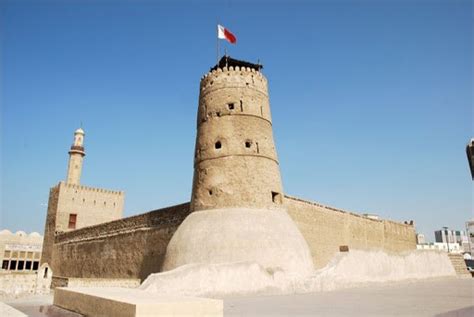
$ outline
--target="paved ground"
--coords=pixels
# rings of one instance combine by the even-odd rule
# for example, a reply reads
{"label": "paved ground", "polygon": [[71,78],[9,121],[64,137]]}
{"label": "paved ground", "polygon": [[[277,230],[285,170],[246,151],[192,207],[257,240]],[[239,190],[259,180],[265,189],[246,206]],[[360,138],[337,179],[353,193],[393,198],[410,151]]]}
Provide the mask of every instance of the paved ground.
{"label": "paved ground", "polygon": [[[224,301],[226,316],[405,316],[470,317],[474,316],[474,279],[447,278],[447,279],[428,280],[413,282],[402,282],[368,287],[317,293],[295,295],[228,298]],[[6,302],[10,305],[29,316],[74,317],[79,315],[70,313],[51,307],[52,296],[35,296],[26,298]]]}
{"label": "paved ground", "polygon": [[438,316],[442,317],[453,316],[474,316],[474,279],[466,279],[451,278],[445,279],[419,281],[415,282],[401,282],[394,284],[351,289],[329,292],[294,295],[225,299],[225,316],[232,316]]}

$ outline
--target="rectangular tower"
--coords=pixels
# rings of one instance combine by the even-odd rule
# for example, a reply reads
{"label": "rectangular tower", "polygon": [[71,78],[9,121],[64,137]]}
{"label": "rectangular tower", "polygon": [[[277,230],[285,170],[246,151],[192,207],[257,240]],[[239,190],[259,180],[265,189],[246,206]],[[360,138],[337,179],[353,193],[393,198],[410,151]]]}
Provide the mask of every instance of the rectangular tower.
{"label": "rectangular tower", "polygon": [[81,128],[75,131],[74,142],[69,153],[70,157],[68,167],[67,182],[62,181],[57,185],[50,189],[41,262],[41,264],[46,263],[52,266],[52,249],[54,242],[55,234],[59,232],[65,232],[99,224],[115,220],[122,218],[124,201],[124,192],[84,186],[79,184],[82,168],[82,163],[85,152],[83,145],[84,132]]}

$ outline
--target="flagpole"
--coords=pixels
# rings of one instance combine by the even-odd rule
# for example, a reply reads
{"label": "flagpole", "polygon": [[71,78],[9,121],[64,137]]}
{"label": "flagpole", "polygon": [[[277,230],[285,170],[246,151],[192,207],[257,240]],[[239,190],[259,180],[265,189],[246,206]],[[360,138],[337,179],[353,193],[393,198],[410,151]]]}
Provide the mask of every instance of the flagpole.
{"label": "flagpole", "polygon": [[220,53],[219,50],[220,52],[219,43],[218,30],[218,26],[219,24],[217,19],[217,26],[216,24],[217,30],[216,28],[217,33],[216,36],[216,40],[217,56],[216,54],[217,58],[216,65],[220,64],[219,63],[219,57]]}

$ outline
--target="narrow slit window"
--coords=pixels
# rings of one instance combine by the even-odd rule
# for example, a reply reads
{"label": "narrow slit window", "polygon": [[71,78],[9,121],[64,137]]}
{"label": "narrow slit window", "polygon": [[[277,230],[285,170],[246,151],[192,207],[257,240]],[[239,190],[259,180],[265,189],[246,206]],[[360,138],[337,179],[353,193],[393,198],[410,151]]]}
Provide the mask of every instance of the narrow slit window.
{"label": "narrow slit window", "polygon": [[244,101],[240,100],[240,109],[242,113],[243,111],[243,102]]}
{"label": "narrow slit window", "polygon": [[69,215],[69,219],[68,228],[70,229],[74,229],[76,228],[77,214],[71,214]]}

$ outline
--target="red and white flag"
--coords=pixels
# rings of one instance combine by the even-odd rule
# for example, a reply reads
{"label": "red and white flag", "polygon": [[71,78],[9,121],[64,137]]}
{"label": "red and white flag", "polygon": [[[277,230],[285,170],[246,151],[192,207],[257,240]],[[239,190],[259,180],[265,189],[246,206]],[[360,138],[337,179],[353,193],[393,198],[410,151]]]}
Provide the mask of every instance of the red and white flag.
{"label": "red and white flag", "polygon": [[237,40],[234,34],[232,34],[229,30],[222,26],[218,24],[217,26],[218,34],[218,38],[221,39],[225,39],[230,42],[230,43],[235,44]]}

